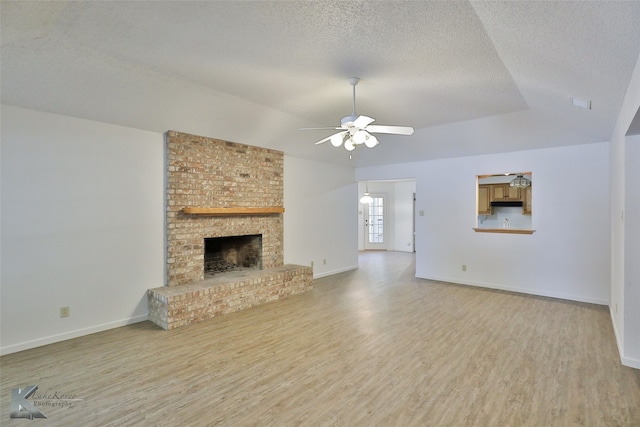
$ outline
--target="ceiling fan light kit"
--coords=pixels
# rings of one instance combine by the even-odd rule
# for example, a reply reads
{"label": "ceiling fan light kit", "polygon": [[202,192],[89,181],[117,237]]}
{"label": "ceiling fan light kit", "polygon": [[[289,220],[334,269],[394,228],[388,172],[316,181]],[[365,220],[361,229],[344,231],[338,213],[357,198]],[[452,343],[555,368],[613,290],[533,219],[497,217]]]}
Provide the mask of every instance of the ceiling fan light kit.
{"label": "ceiling fan light kit", "polygon": [[341,132],[331,136],[330,140],[331,144],[335,147],[338,147],[343,144],[343,142],[345,138],[345,133],[347,132]]}
{"label": "ceiling fan light kit", "polygon": [[305,128],[301,130],[309,130],[332,129],[341,131],[314,143],[317,145],[330,141],[334,147],[344,146],[347,151],[351,152],[359,145],[363,144],[370,149],[377,146],[380,142],[372,133],[380,133],[400,135],[412,135],[414,131],[413,127],[401,126],[371,125],[376,120],[370,117],[356,114],[355,97],[355,87],[358,83],[360,79],[357,77],[351,77],[348,81],[352,85],[353,97],[352,111],[351,115],[341,118],[341,127],[311,128]]}

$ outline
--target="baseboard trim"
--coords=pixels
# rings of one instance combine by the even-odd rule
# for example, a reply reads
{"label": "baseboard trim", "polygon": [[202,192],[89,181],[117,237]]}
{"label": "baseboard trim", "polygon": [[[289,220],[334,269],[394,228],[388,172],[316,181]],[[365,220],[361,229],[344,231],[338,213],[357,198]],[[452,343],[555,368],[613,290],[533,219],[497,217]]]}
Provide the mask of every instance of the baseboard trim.
{"label": "baseboard trim", "polygon": [[336,274],[348,271],[354,270],[358,268],[358,265],[352,265],[354,266],[350,266],[339,269],[326,272],[318,273],[317,274],[314,272],[313,278],[316,279]]}
{"label": "baseboard trim", "polygon": [[621,340],[615,319],[614,313],[613,312],[611,306],[609,306],[609,310],[615,339],[619,355],[624,366],[623,358],[624,360],[623,351],[623,344]]}
{"label": "baseboard trim", "polygon": [[451,283],[456,284],[472,286],[491,289],[507,291],[517,293],[561,299],[571,301],[590,303],[592,304],[609,306],[609,301],[591,298],[552,292],[543,292],[536,290],[524,288],[517,288],[487,283],[464,281],[457,279],[442,277],[424,277],[416,275],[417,278]]}
{"label": "baseboard trim", "polygon": [[615,321],[615,317],[611,307],[609,307],[610,315],[617,347],[622,365],[636,369],[640,369],[640,360],[624,356],[624,347]]}
{"label": "baseboard trim", "polygon": [[148,320],[148,314],[146,314],[131,317],[127,319],[111,322],[80,329],[37,339],[16,344],[0,347],[0,355],[5,355],[42,346],[83,336],[136,323]]}
{"label": "baseboard trim", "polygon": [[640,360],[623,356],[622,355],[621,360],[622,364],[625,366],[637,369],[640,369]]}

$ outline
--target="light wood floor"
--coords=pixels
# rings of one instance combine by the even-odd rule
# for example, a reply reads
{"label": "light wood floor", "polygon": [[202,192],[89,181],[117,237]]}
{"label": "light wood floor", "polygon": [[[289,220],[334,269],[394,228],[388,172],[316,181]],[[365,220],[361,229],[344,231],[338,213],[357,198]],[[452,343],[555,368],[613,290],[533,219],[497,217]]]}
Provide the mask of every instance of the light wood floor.
{"label": "light wood floor", "polygon": [[[1,425],[28,426],[254,426],[640,426],[640,371],[621,366],[607,307],[414,279],[414,254],[373,252],[360,256],[360,269],[316,280],[313,292],[168,332],[146,322],[1,357]],[[9,418],[11,388],[39,384],[38,393],[57,393],[81,399],[61,408],[38,405],[49,419],[29,421]]]}

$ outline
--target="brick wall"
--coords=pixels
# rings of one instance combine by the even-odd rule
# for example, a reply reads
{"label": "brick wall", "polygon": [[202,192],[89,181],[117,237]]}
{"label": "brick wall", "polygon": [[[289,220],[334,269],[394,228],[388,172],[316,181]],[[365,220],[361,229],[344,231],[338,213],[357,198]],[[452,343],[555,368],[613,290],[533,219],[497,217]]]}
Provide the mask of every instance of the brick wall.
{"label": "brick wall", "polygon": [[262,215],[215,217],[184,214],[181,210],[185,207],[283,207],[283,152],[204,137],[169,131],[167,135],[167,185],[166,189],[167,229],[167,285],[174,286],[204,280],[204,237],[262,234],[262,260],[264,269],[282,266],[284,262],[283,247],[283,215]]}

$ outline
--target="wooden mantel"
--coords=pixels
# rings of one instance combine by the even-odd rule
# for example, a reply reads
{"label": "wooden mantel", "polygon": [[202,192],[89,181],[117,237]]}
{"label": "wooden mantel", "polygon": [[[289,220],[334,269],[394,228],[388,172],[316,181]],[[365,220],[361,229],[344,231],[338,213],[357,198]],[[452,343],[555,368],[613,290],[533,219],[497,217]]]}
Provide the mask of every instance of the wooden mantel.
{"label": "wooden mantel", "polygon": [[182,209],[182,213],[193,215],[225,216],[244,215],[267,215],[280,214],[284,213],[284,207],[264,207],[260,208],[242,207],[217,208],[197,207],[186,207]]}

